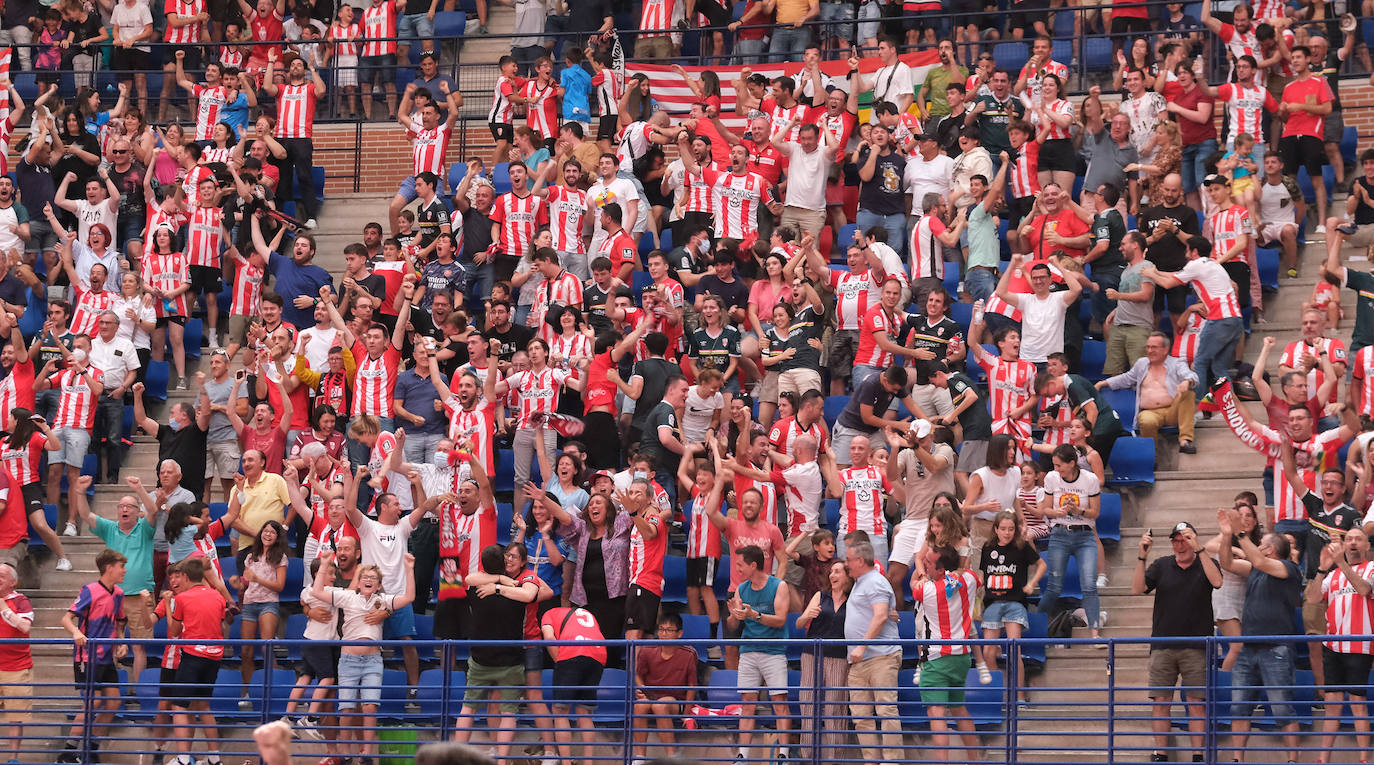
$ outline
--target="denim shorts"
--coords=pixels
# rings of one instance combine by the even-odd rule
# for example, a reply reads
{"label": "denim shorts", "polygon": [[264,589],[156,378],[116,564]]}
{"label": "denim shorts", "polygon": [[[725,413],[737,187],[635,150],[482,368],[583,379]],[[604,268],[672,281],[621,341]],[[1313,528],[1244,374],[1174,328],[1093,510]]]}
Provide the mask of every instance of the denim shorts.
{"label": "denim shorts", "polygon": [[347,709],[357,707],[358,703],[375,705],[380,701],[383,672],[383,659],[380,653],[363,655],[343,654],[339,658],[338,677],[338,696],[340,709]]}
{"label": "denim shorts", "polygon": [[402,14],[398,20],[396,36],[403,40],[430,40],[434,34],[434,21],[429,18],[427,13],[420,13],[416,14]]}
{"label": "denim shorts", "polygon": [[405,638],[413,638],[417,633],[413,610],[409,604],[393,611],[383,624],[383,639],[390,640]]}
{"label": "denim shorts", "polygon": [[270,601],[268,602],[248,603],[242,604],[242,619],[246,622],[258,622],[260,615],[269,613],[275,616],[279,616],[280,605],[279,601]]}
{"label": "denim shorts", "polygon": [[983,627],[989,629],[1002,629],[1005,623],[1017,623],[1024,629],[1029,627],[1027,606],[1018,601],[997,601],[985,607],[982,620]]}
{"label": "denim shorts", "polygon": [[92,436],[91,432],[80,428],[61,427],[56,429],[55,434],[62,446],[58,451],[48,453],[49,464],[64,464],[70,467],[82,467],[91,442]]}

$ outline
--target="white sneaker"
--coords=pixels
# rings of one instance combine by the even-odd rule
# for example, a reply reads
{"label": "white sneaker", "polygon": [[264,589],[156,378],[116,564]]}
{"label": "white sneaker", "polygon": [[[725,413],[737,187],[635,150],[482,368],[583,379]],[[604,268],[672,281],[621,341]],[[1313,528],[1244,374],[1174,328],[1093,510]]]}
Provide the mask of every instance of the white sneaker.
{"label": "white sneaker", "polygon": [[78,535],[77,529],[74,523],[68,522],[62,532],[63,536],[74,537]]}
{"label": "white sneaker", "polygon": [[1106,627],[1108,622],[1108,613],[1104,609],[1099,612],[1099,628]]}
{"label": "white sneaker", "polygon": [[216,351],[221,349],[217,336],[212,335],[208,342],[208,350],[212,351]]}
{"label": "white sneaker", "polygon": [[308,230],[312,230],[316,229],[318,225],[316,219],[312,218],[305,221],[304,227]]}
{"label": "white sneaker", "polygon": [[1315,234],[1326,234],[1326,229],[1324,225],[1318,225],[1315,230]]}
{"label": "white sneaker", "polygon": [[71,571],[73,567],[71,561],[67,558],[59,558],[55,567],[57,571]]}
{"label": "white sneaker", "polygon": [[[558,758],[554,757],[546,757],[541,760],[540,765],[562,765],[562,761]],[[643,763],[643,760],[635,760],[635,763]]]}
{"label": "white sneaker", "polygon": [[317,741],[324,740],[324,735],[316,726],[313,720],[306,716],[301,716],[294,724],[293,729],[293,733],[298,730],[300,735]]}
{"label": "white sneaker", "polygon": [[976,667],[977,672],[980,684],[985,685],[989,685],[992,681],[992,676],[989,668],[986,664],[980,662]]}
{"label": "white sneaker", "polygon": [[712,645],[708,647],[707,651],[708,659],[712,661],[718,661],[723,659],[723,653],[720,647]]}
{"label": "white sneaker", "polygon": [[914,670],[911,682],[913,687],[919,687],[920,683],[921,675],[921,667],[919,666]]}
{"label": "white sneaker", "polygon": [[1107,575],[1104,573],[1099,573],[1096,579],[1096,587],[1099,591],[1106,588],[1109,582]]}

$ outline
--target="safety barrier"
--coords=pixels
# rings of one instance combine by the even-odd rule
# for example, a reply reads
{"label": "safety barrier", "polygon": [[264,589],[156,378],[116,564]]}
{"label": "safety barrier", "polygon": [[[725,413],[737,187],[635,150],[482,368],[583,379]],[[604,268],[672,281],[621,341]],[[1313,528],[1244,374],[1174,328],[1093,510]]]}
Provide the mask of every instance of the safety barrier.
{"label": "safety barrier", "polygon": [[[697,686],[646,689],[633,672],[612,668],[568,705],[558,702],[547,646],[583,646],[587,643],[395,641],[380,643],[386,656],[414,647],[424,663],[416,684],[401,669],[385,668],[378,681],[342,688],[376,698],[376,708],[341,710],[332,695],[316,703],[320,717],[308,730],[297,722],[308,711],[316,685],[298,686],[292,667],[302,647],[321,641],[224,641],[226,655],[213,688],[160,683],[155,658],[141,677],[130,679],[122,668],[115,692],[102,688],[100,673],[87,673],[74,696],[67,682],[0,686],[6,714],[0,716],[0,747],[19,762],[51,762],[69,738],[82,762],[148,762],[158,754],[170,759],[191,735],[191,755],[204,762],[209,751],[226,760],[253,753],[252,727],[285,717],[297,725],[296,757],[363,756],[365,744],[379,745],[370,756],[391,762],[409,761],[416,745],[470,735],[478,749],[512,740],[512,758],[552,756],[559,740],[576,741],[562,756],[576,762],[630,763],[642,757],[632,742],[644,738],[649,759],[670,752],[697,762],[733,762],[744,730],[754,728],[748,762],[770,762],[778,757],[777,735],[790,734],[789,761],[819,763],[980,761],[1005,763],[1142,761],[1158,750],[1184,762],[1197,752],[1206,762],[1288,762],[1290,747],[1322,751],[1333,761],[1361,759],[1366,751],[1349,733],[1352,726],[1368,731],[1369,713],[1361,698],[1371,683],[1314,689],[1309,670],[1261,688],[1239,685],[1218,664],[1230,642],[1243,641],[1267,667],[1287,655],[1302,656],[1312,637],[1273,638],[974,640],[967,644],[997,647],[1009,664],[992,667],[992,682],[984,686],[971,668],[962,689],[940,681],[949,674],[927,663],[918,682],[916,658],[949,642],[898,641],[902,664],[892,685],[844,686],[845,666],[827,668],[824,650],[841,646],[832,641],[606,641],[613,655],[623,650],[627,668],[662,646],[692,645],[700,658]],[[538,650],[546,659],[537,681],[518,688],[528,701],[512,711],[465,697],[499,690],[467,683],[469,649],[476,645]],[[774,645],[788,661],[787,679],[752,716],[740,714],[749,688],[739,689],[738,674],[705,660],[707,646],[739,646],[745,653]],[[1207,656],[1205,683],[1181,689],[1196,703],[1178,704],[1175,691],[1122,680],[1122,674],[1146,677],[1150,650],[1193,648]],[[1070,664],[1073,682],[1049,685],[1023,680],[1014,667],[1060,644],[1049,665],[1059,677]],[[1263,715],[1254,719],[1249,741],[1238,745],[1231,730],[1244,711],[1231,704],[1252,690],[1261,692]],[[256,646],[259,663],[245,684],[233,657],[244,644]],[[17,730],[12,702],[33,702],[31,717]],[[177,725],[166,708],[198,706],[205,707]],[[143,641],[153,656],[187,641]],[[965,729],[966,735],[939,742],[946,720]],[[1292,719],[1298,742],[1287,741],[1281,725]],[[1151,724],[1158,722],[1169,739],[1157,746]],[[654,707],[650,699],[665,691],[676,699]],[[859,706],[865,694],[882,701],[874,708]],[[962,710],[944,693],[965,693]],[[1334,696],[1323,693],[1352,693],[1353,706]],[[1284,709],[1280,694],[1292,693],[1291,711]],[[99,713],[114,712],[107,732]],[[857,641],[844,646],[878,646],[877,641]],[[1320,661],[1319,645],[1311,642],[1311,656]],[[873,726],[888,736],[866,735]]]}

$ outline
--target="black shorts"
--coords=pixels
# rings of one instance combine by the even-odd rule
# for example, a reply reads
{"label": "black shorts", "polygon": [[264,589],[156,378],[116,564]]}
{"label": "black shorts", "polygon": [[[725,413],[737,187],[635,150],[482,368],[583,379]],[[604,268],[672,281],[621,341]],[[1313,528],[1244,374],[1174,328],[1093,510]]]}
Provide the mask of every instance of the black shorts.
{"label": "black shorts", "polygon": [[684,237],[687,230],[697,226],[706,227],[708,236],[714,240],[714,216],[711,212],[692,211],[683,213],[683,225]]}
{"label": "black shorts", "polygon": [[1177,317],[1186,310],[1188,297],[1193,293],[1191,289],[1187,284],[1168,289],[1154,288],[1154,306],[1156,311],[1161,312],[1167,306],[1168,313],[1173,317]]}
{"label": "black shorts", "polygon": [[91,664],[87,662],[79,662],[74,664],[74,686],[79,691],[86,690],[87,673],[88,667],[93,674],[94,685],[97,690],[105,687],[118,686],[119,680],[115,666],[111,664]]}
{"label": "black shorts", "polygon": [[23,485],[21,492],[26,507],[25,511],[27,516],[44,512],[44,490],[42,482],[36,482]]}
{"label": "black shorts", "polygon": [[183,68],[187,71],[201,69],[202,51],[201,46],[193,45],[174,45],[164,49],[164,69],[175,64],[176,51],[184,51]]}
{"label": "black shorts", "polygon": [[555,705],[592,704],[596,701],[598,688],[604,668],[602,664],[593,658],[585,656],[578,656],[565,660],[556,662],[553,669],[551,698]]}
{"label": "black shorts", "polygon": [[184,695],[180,692],[180,688],[176,684],[176,668],[162,667],[160,671],[159,686],[159,698],[169,700],[174,700]]}
{"label": "black shorts", "polygon": [[216,684],[221,661],[188,654],[183,650],[176,672],[176,682],[184,687],[180,689],[180,696],[187,698],[210,698]]}
{"label": "black shorts", "polygon": [[1284,174],[1295,177],[1299,167],[1305,167],[1314,185],[1322,183],[1322,167],[1327,161],[1323,139],[1310,136],[1286,136],[1279,139],[1279,151],[1284,163]]}
{"label": "black shorts", "polygon": [[618,115],[614,114],[603,115],[599,118],[596,139],[599,140],[614,141],[618,130]]}
{"label": "black shorts", "polygon": [[713,587],[716,570],[719,562],[717,558],[701,557],[699,558],[688,558],[686,562],[686,587]]}
{"label": "black shorts", "polygon": [[654,633],[657,623],[661,597],[638,585],[630,585],[625,602],[625,630],[636,629],[647,635]]}
{"label": "black shorts", "polygon": [[1033,27],[1036,22],[1048,24],[1049,0],[1024,0],[1016,5],[1017,13],[1011,14],[1010,18],[1011,28],[1022,28],[1027,36],[1034,36],[1035,32]]}
{"label": "black shorts", "polygon": [[151,53],[134,48],[134,49],[113,48],[111,55],[111,69],[118,72],[129,72],[131,77],[121,78],[126,81],[131,78],[132,74],[145,72],[151,68]]}
{"label": "black shorts", "polygon": [[509,143],[513,141],[513,135],[514,125],[506,123],[489,123],[489,128],[493,139],[499,142],[502,141]]}
{"label": "black shorts", "polygon": [[723,27],[728,25],[732,19],[732,4],[722,5],[714,0],[704,0],[696,6],[696,11],[708,19],[708,26],[717,27]]}
{"label": "black shorts", "polygon": [[466,626],[468,621],[469,607],[465,598],[448,598],[439,600],[434,613],[434,634],[437,639],[446,640],[460,640],[466,638]]}
{"label": "black shorts", "polygon": [[1009,226],[1012,230],[1016,229],[1025,218],[1030,215],[1036,200],[1035,196],[1015,197],[1008,204]]}
{"label": "black shorts", "polygon": [[340,652],[339,647],[323,645],[304,645],[301,650],[301,659],[297,669],[297,675],[313,677],[316,681],[327,678],[336,678]]}
{"label": "black shorts", "polygon": [[1368,682],[1371,669],[1374,665],[1374,655],[1353,653],[1340,653],[1323,646],[1321,659],[1324,670],[1326,686],[1323,691],[1327,693],[1348,693],[1353,696],[1366,697],[1368,693]]}
{"label": "black shorts", "polygon": [[205,266],[191,265],[189,269],[191,280],[191,294],[218,294],[222,289],[222,269]]}
{"label": "black shorts", "polygon": [[169,324],[174,323],[184,327],[187,322],[187,317],[178,315],[170,315],[156,318],[155,323],[155,328],[165,328]]}
{"label": "black shorts", "polygon": [[1243,308],[1251,306],[1250,287],[1250,266],[1240,255],[1222,264],[1224,269],[1236,286],[1236,295],[1239,307]]}
{"label": "black shorts", "polygon": [[1038,159],[1038,170],[1045,171],[1076,172],[1077,159],[1072,146],[1072,142],[1068,139],[1053,139],[1045,141],[1041,148]]}
{"label": "black shorts", "polygon": [[1150,18],[1130,17],[1121,17],[1114,14],[1111,19],[1111,27],[1110,32],[1119,47],[1124,35],[1131,34],[1145,34],[1151,32],[1151,22]]}

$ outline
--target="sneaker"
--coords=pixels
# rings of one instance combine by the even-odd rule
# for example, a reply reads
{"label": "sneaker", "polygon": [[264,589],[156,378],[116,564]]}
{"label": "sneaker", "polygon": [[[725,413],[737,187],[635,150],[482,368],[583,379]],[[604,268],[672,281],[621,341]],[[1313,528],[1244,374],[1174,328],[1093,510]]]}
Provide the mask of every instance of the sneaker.
{"label": "sneaker", "polygon": [[1353,223],[1348,222],[1337,226],[1335,230],[1347,236],[1351,236],[1357,233],[1358,227]]}
{"label": "sneaker", "polygon": [[1099,612],[1099,628],[1107,627],[1108,622],[1108,613],[1104,609]]}
{"label": "sneaker", "polygon": [[238,707],[240,711],[252,711],[252,702],[246,697],[242,697],[238,702]]}
{"label": "sneaker", "polygon": [[65,744],[63,752],[58,757],[56,763],[63,763],[76,764],[80,762],[80,757],[78,751],[78,745],[74,742],[69,741]]}
{"label": "sneaker", "polygon": [[477,32],[478,35],[485,35],[489,34],[489,28],[485,25],[479,25]]}
{"label": "sneaker", "polygon": [[1198,452],[1194,441],[1188,440],[1180,440],[1179,452],[1185,454],[1195,454]]}
{"label": "sneaker", "polygon": [[921,667],[919,666],[914,670],[911,682],[913,687],[919,687],[920,683],[921,675]]}
{"label": "sneaker", "polygon": [[1109,582],[1108,577],[1105,573],[1098,573],[1096,580],[1096,587],[1098,590],[1102,590],[1108,587]]}
{"label": "sneaker", "polygon": [[719,661],[723,659],[723,653],[721,647],[712,645],[708,647],[707,651],[708,659],[712,661]]}
{"label": "sneaker", "polygon": [[300,735],[317,741],[324,740],[324,734],[317,728],[314,720],[307,716],[301,716],[296,722],[293,730],[293,734],[299,731]]}
{"label": "sneaker", "polygon": [[209,339],[207,348],[213,352],[221,349],[218,339],[217,335],[211,335]]}
{"label": "sneaker", "polygon": [[317,762],[317,765],[341,765],[341,761],[338,757],[328,756]]}
{"label": "sneaker", "polygon": [[1315,229],[1314,233],[1323,235],[1326,233],[1326,229],[1324,225],[1318,225]]}
{"label": "sneaker", "polygon": [[223,765],[222,761],[218,755],[210,755],[205,761],[206,765]]}
{"label": "sneaker", "polygon": [[318,226],[317,220],[314,218],[310,218],[305,222],[304,227],[308,230],[315,230]]}
{"label": "sneaker", "polygon": [[745,765],[749,762],[744,752],[738,752],[732,762],[736,765]]}
{"label": "sneaker", "polygon": [[182,377],[178,381],[175,387],[175,391],[183,391],[188,390],[188,383],[186,378]]}
{"label": "sneaker", "polygon": [[1167,762],[1169,761],[1167,753],[1155,752],[1150,755],[1150,762]]}
{"label": "sneaker", "polygon": [[55,568],[58,571],[71,571],[73,567],[71,561],[66,557],[58,559]]}
{"label": "sneaker", "polygon": [[1204,762],[1205,760],[1203,754],[1194,754],[1192,757],[1192,762]]}
{"label": "sneaker", "polygon": [[[554,757],[545,757],[540,761],[540,765],[562,765],[562,761],[558,758]],[[643,763],[643,760],[636,760],[635,763]]]}
{"label": "sneaker", "polygon": [[74,537],[78,535],[77,529],[74,523],[68,522],[65,526],[63,532],[63,536]]}
{"label": "sneaker", "polygon": [[172,760],[172,765],[195,765],[195,760],[191,755],[181,754]]}
{"label": "sneaker", "polygon": [[1299,274],[1298,269],[1289,267],[1286,272],[1289,278],[1297,278]]}
{"label": "sneaker", "polygon": [[979,663],[976,667],[980,684],[985,685],[989,685],[992,681],[992,677],[989,667],[984,663]]}

